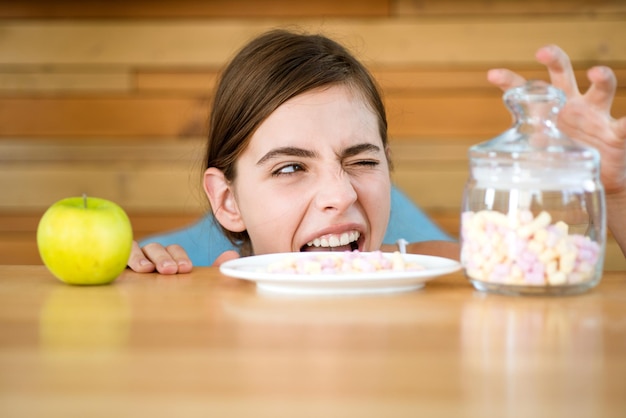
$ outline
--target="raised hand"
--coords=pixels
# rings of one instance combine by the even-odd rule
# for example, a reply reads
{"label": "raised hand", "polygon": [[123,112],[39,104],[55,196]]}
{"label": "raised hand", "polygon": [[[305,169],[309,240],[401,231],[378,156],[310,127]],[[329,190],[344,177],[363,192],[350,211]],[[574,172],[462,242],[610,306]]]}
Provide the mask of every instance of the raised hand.
{"label": "raised hand", "polygon": [[[588,70],[587,74],[591,84],[585,93],[580,93],[570,60],[566,53],[556,45],[549,45],[539,49],[536,54],[537,60],[546,66],[550,76],[551,84],[564,91],[568,101],[558,115],[559,128],[569,136],[576,140],[596,148],[601,153],[601,179],[608,195],[626,190],[626,117],[616,118],[611,117],[611,109],[617,86],[616,77],[610,68],[603,66],[596,66]],[[504,90],[523,84],[525,80],[522,76],[507,69],[493,69],[488,72],[488,81]]]}
{"label": "raised hand", "polygon": [[[551,82],[554,86],[563,90],[567,98],[566,104],[559,113],[558,122],[559,128],[573,139],[596,148],[601,156],[601,179],[606,192],[608,225],[622,251],[626,256],[626,224],[622,221],[626,214],[626,117],[615,118],[610,114],[617,85],[615,74],[608,66],[595,66],[588,70],[587,75],[591,84],[586,92],[580,93],[570,59],[562,49],[555,45],[548,45],[539,49],[536,54],[536,59],[547,67]],[[504,90],[523,84],[526,80],[516,73],[506,69],[493,69],[488,72],[488,81]]]}

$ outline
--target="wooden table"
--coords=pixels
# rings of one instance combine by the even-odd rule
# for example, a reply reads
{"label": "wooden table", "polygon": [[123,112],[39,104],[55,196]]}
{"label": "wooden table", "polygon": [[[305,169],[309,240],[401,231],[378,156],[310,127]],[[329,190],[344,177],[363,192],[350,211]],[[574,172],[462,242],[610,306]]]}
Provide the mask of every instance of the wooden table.
{"label": "wooden table", "polygon": [[176,276],[141,275],[127,271],[112,286],[72,287],[55,280],[42,266],[0,266],[0,417],[332,417],[626,417],[626,273],[607,273],[598,287],[584,295],[565,297],[510,297],[476,292],[459,273],[435,279],[419,291],[394,295],[358,297],[270,297],[256,293],[254,284],[222,276],[216,268],[197,268],[192,274]]}

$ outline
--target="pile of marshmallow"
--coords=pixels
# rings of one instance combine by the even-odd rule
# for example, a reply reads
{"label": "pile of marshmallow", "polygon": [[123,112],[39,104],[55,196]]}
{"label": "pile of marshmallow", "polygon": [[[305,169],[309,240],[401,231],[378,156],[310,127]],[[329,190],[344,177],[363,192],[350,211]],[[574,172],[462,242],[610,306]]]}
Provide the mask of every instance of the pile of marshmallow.
{"label": "pile of marshmallow", "polygon": [[550,214],[544,211],[535,216],[529,211],[520,211],[515,216],[489,210],[462,213],[462,222],[461,235],[462,241],[461,260],[467,275],[473,279],[489,282],[515,285],[552,286],[575,284],[592,280],[595,276],[601,250],[600,245],[586,236],[579,234],[569,234],[569,226],[561,220],[553,224]]}
{"label": "pile of marshmallow", "polygon": [[273,273],[306,275],[370,273],[375,272],[398,272],[423,270],[424,267],[416,263],[407,262],[398,251],[387,255],[380,251],[367,252],[351,251],[332,253],[310,253],[286,256],[284,259],[271,263],[267,267],[267,272]]}

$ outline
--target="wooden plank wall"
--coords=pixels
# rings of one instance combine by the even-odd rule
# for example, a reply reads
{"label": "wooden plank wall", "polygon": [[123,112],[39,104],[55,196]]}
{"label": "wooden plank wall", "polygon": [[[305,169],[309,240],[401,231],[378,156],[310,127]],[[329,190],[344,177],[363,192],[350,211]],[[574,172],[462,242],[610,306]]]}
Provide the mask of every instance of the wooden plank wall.
{"label": "wooden plank wall", "polygon": [[[578,71],[579,84],[586,87],[585,69],[600,62],[615,68],[621,86],[615,101],[615,115],[626,115],[626,1],[560,0],[422,0],[310,0],[302,3],[285,0],[193,0],[167,1],[129,0],[124,2],[64,0],[25,0],[0,3],[0,259],[0,263],[40,263],[35,244],[35,231],[39,217],[50,204],[60,198],[84,193],[114,199],[130,213],[137,237],[189,224],[207,209],[199,184],[203,137],[216,73],[243,43],[256,34],[273,27],[290,27],[326,33],[345,43],[370,66],[382,84],[388,108],[395,167],[394,180],[448,232],[458,237],[460,197],[467,174],[466,147],[494,136],[508,127],[511,118],[501,102],[501,93],[485,81],[488,68],[506,66],[534,78],[547,78],[542,68],[534,61],[534,51],[543,44],[556,43],[567,49]],[[607,269],[626,269],[626,262],[613,242],[609,243]]]}

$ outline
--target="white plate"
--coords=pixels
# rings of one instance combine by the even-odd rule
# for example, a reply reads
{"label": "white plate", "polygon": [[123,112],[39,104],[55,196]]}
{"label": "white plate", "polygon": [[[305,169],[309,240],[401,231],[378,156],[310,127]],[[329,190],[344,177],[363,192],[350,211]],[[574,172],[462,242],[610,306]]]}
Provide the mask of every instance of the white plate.
{"label": "white plate", "polygon": [[[311,257],[311,253],[279,253],[256,256],[245,257],[225,262],[220,266],[220,271],[226,275],[255,282],[259,291],[274,293],[310,295],[347,295],[389,293],[411,291],[423,287],[425,282],[439,276],[451,273],[460,270],[461,266],[457,261],[445,258],[425,255],[406,254],[402,255],[407,263],[415,263],[423,266],[424,270],[393,272],[395,271],[383,271],[368,273],[336,274],[296,274],[274,273],[266,272],[269,264],[283,260],[287,257]],[[392,253],[385,253],[386,258]],[[315,253],[322,255],[327,253]]]}

